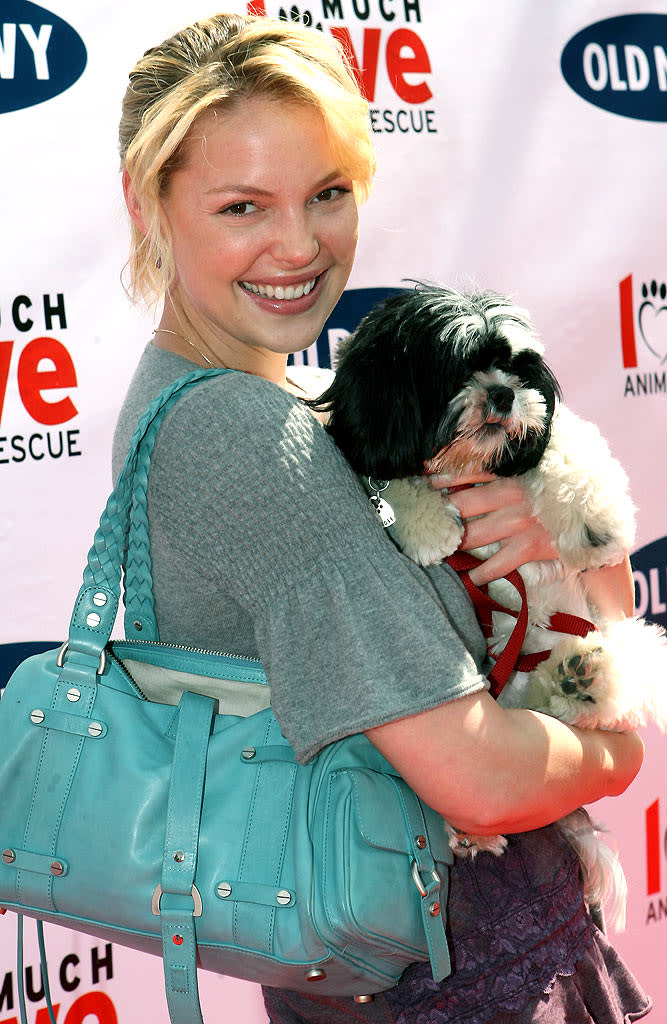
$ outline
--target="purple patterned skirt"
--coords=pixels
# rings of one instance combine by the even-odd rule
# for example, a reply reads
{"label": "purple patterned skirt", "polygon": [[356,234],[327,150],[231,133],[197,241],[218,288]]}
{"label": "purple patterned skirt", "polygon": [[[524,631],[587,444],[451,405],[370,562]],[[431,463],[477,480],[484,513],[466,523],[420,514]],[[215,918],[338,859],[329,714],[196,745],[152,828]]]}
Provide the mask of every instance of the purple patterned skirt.
{"label": "purple patterned skirt", "polygon": [[265,987],[264,1000],[272,1024],[492,1024],[629,1024],[647,1015],[652,1004],[603,935],[592,922],[584,903],[576,855],[554,826],[510,838],[508,848],[502,858],[482,853],[475,861],[458,860],[452,869],[448,910],[448,931],[453,973],[442,983],[433,982],[429,964],[416,964],[407,969],[396,987],[375,997],[371,1004],[356,1004],[352,999],[311,995]]}

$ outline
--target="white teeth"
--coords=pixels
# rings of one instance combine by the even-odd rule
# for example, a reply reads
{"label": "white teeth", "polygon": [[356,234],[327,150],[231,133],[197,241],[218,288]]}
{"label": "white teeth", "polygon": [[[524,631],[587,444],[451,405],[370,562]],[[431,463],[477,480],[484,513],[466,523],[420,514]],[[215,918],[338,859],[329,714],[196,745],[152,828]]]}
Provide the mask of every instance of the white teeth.
{"label": "white teeth", "polygon": [[288,300],[298,299],[309,294],[315,286],[318,278],[314,278],[304,283],[300,283],[295,286],[293,285],[282,286],[260,285],[245,281],[240,282],[242,286],[251,292],[264,297],[275,298],[279,300]]}

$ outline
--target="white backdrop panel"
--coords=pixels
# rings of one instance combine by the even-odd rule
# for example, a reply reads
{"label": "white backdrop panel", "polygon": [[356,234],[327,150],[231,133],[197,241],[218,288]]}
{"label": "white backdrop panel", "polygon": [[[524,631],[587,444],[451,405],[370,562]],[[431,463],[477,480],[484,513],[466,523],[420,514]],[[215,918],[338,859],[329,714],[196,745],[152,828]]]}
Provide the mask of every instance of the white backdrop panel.
{"label": "white backdrop panel", "polygon": [[[642,610],[664,622],[667,600],[664,456],[667,336],[663,195],[667,148],[667,74],[661,55],[667,48],[667,17],[654,0],[561,0],[555,3],[418,0],[305,0],[302,6],[325,31],[347,38],[364,70],[380,167],[374,192],[363,212],[358,261],[349,286],[361,308],[368,289],[398,287],[408,277],[507,291],[531,312],[570,406],[599,423],[628,472],[639,511],[636,566]],[[16,643],[62,639],[92,533],[110,484],[110,444],[114,421],[132,370],[154,322],[151,311],[131,308],[118,279],[127,253],[127,225],[119,183],[116,129],[128,69],[141,52],[189,20],[212,12],[175,0],[50,0],[42,8],[23,0],[3,0],[0,31],[0,141],[2,149],[2,273],[0,277],[0,453],[2,588],[0,611],[0,656]],[[656,1021],[667,1012],[667,985],[662,964],[667,923],[665,746],[663,737],[647,729],[647,759],[640,778],[626,795],[595,808],[617,835],[631,888],[628,929],[617,944],[656,1001]],[[51,927],[49,934],[60,1023],[166,1022],[159,962]],[[88,54],[85,70],[69,88],[44,102],[7,111],[8,96],[33,87],[39,62],[18,28],[14,63],[11,25],[32,24],[35,30],[60,18],[78,34]],[[258,988],[209,975],[202,982],[208,1017],[266,1022]],[[0,1024],[16,1019],[13,917],[0,918]],[[581,48],[579,78],[598,85],[582,98],[563,77],[560,58],[570,39],[586,29],[588,50]],[[45,1024],[36,966],[29,1020]],[[60,43],[54,27],[53,48],[42,55],[56,85]],[[293,5],[266,0],[266,14],[275,15]],[[636,117],[614,113],[624,101]],[[247,5],[237,0],[226,7],[243,13]],[[649,99],[657,119],[646,118]]]}

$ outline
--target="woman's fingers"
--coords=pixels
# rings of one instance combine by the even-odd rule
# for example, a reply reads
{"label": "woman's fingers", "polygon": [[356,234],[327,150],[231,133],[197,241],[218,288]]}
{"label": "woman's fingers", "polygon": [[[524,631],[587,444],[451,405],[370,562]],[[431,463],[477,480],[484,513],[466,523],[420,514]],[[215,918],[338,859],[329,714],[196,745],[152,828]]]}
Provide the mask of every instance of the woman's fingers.
{"label": "woman's fingers", "polygon": [[464,551],[483,546],[491,543],[504,541],[531,528],[536,522],[527,510],[518,506],[512,505],[470,518],[463,514],[465,530],[461,547]]}
{"label": "woman's fingers", "polygon": [[486,483],[495,479],[494,475],[487,472],[454,478],[445,474],[436,474],[428,475],[429,485],[435,490],[439,490],[454,487],[459,487],[463,486],[468,487],[481,483]]}
{"label": "woman's fingers", "polygon": [[450,494],[449,499],[459,510],[463,518],[467,519],[510,508],[518,510],[519,514],[527,518],[531,516],[531,511],[521,485],[512,479],[493,478],[482,486],[472,486]]}
{"label": "woman's fingers", "polygon": [[[501,541],[498,551],[469,572],[471,580],[479,586],[504,576],[529,561],[551,561],[559,558],[549,535],[539,522],[534,520],[534,526],[528,527],[519,534],[515,534]],[[464,539],[462,547],[465,551],[476,546]]]}

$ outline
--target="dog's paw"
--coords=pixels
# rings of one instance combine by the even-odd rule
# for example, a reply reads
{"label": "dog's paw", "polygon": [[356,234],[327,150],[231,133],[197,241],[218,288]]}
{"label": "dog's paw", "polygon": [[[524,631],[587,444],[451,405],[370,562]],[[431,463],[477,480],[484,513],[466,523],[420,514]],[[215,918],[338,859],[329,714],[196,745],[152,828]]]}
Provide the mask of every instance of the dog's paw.
{"label": "dog's paw", "polygon": [[407,556],[420,565],[434,564],[451,555],[458,547],[462,539],[464,527],[459,511],[444,495],[431,489],[424,478],[392,480],[384,493],[396,514],[395,533],[400,547]]}
{"label": "dog's paw", "polygon": [[547,659],[532,672],[526,687],[525,697],[527,706],[567,722],[572,723],[597,715],[599,705],[607,700],[607,679],[610,656],[598,639],[579,638],[571,643],[559,644]]}
{"label": "dog's paw", "polygon": [[449,845],[455,855],[461,858],[467,858],[474,859],[480,852],[488,852],[498,856],[503,854],[507,846],[507,838],[501,835],[491,836],[478,836],[465,833],[449,828]]}
{"label": "dog's paw", "polygon": [[556,681],[558,688],[563,695],[569,699],[583,702],[596,703],[594,684],[604,658],[604,653],[602,647],[596,647],[584,653],[578,653],[558,662],[556,666]]}

